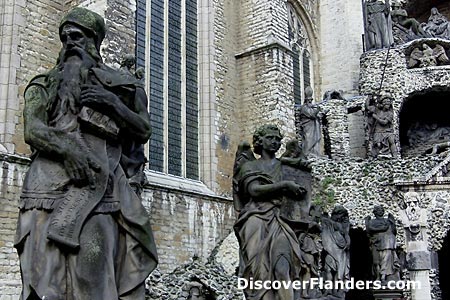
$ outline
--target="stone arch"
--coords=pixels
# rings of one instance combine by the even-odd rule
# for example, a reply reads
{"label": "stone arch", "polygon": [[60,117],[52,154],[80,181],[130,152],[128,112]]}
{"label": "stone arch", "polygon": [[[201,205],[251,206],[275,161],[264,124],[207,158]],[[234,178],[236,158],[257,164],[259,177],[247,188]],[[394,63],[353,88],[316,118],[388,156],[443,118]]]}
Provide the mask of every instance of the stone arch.
{"label": "stone arch", "polygon": [[404,98],[400,106],[398,117],[398,132],[400,148],[402,156],[415,156],[423,154],[427,151],[431,153],[433,145],[450,141],[450,119],[447,114],[450,110],[450,103],[447,98],[450,98],[450,87],[444,86],[435,86],[427,89],[413,92]]}
{"label": "stone arch", "polygon": [[319,50],[318,29],[312,18],[310,14],[301,1],[297,0],[287,0],[286,3],[286,9],[289,3],[295,10],[297,14],[300,18],[305,27],[306,34],[310,43],[310,55],[312,62],[313,69],[312,69],[314,88],[314,94],[316,99],[320,92],[321,78],[319,75],[319,65],[320,61],[319,57],[320,55]]}

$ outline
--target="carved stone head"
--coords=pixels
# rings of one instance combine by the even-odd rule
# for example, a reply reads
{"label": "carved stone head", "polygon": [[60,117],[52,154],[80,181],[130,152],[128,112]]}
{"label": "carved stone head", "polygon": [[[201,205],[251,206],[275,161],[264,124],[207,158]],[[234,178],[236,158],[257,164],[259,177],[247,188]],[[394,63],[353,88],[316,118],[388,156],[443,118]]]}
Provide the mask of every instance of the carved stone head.
{"label": "carved stone head", "polygon": [[63,27],[67,24],[73,24],[77,26],[82,28],[84,32],[94,38],[97,49],[98,51],[106,33],[106,28],[104,20],[100,15],[96,13],[85,8],[79,7],[75,7],[66,14],[63,18],[60,24],[59,29],[59,33],[61,37]]}
{"label": "carved stone head", "polygon": [[384,208],[380,205],[376,205],[378,206],[375,206],[373,210],[373,214],[378,218],[382,218],[383,217],[385,212]]}
{"label": "carved stone head", "polygon": [[409,220],[414,221],[419,219],[420,217],[420,208],[419,206],[420,196],[418,193],[414,192],[411,192],[407,193],[405,198],[406,208],[406,213]]}
{"label": "carved stone head", "polygon": [[264,137],[269,135],[277,137],[281,140],[283,137],[279,129],[276,125],[266,124],[257,129],[254,134],[253,137],[253,143],[254,153],[261,155],[263,148],[263,139]]}

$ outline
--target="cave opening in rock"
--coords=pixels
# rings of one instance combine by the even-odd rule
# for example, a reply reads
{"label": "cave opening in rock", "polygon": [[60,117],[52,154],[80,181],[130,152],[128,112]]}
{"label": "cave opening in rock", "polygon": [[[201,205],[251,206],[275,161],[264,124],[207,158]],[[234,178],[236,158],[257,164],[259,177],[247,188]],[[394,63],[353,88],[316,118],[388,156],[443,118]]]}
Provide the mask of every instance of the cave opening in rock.
{"label": "cave opening in rock", "polygon": [[427,154],[438,153],[449,149],[450,145],[450,91],[446,90],[436,90],[423,93],[419,93],[412,95],[405,100],[399,118],[400,143],[402,156],[417,156]]}

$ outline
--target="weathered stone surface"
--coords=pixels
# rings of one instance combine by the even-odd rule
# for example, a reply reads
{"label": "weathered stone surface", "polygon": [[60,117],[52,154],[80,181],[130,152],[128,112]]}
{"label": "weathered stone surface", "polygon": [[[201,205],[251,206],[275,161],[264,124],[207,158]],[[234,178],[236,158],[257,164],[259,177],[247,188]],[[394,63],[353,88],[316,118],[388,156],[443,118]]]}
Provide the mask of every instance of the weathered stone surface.
{"label": "weathered stone surface", "polygon": [[407,254],[407,266],[409,270],[428,270],[431,268],[431,264],[430,253],[427,251],[418,251],[414,252],[411,252]]}

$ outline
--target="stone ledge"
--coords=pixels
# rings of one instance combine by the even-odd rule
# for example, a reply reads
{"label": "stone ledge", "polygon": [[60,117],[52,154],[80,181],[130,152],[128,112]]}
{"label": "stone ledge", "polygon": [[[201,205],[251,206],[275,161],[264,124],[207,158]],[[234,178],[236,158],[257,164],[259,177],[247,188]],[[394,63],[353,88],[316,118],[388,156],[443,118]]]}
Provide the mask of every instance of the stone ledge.
{"label": "stone ledge", "polygon": [[242,52],[235,55],[235,58],[238,59],[257,53],[267,50],[275,48],[280,48],[288,52],[292,52],[292,48],[287,45],[273,38],[268,38],[267,43],[267,44],[262,46],[256,47],[252,47]]}
{"label": "stone ledge", "polygon": [[31,159],[27,157],[16,154],[7,153],[3,152],[0,152],[0,161],[5,161],[11,163],[15,163],[23,165],[28,165],[31,163]]}
{"label": "stone ledge", "polygon": [[233,200],[227,197],[221,196],[216,194],[206,186],[203,182],[184,178],[176,176],[158,172],[153,171],[145,170],[146,178],[147,176],[148,184],[143,188],[151,189],[155,188],[165,190],[172,192],[177,191],[181,192],[184,194],[189,194],[197,196],[201,196],[211,198],[224,202],[230,202]]}

